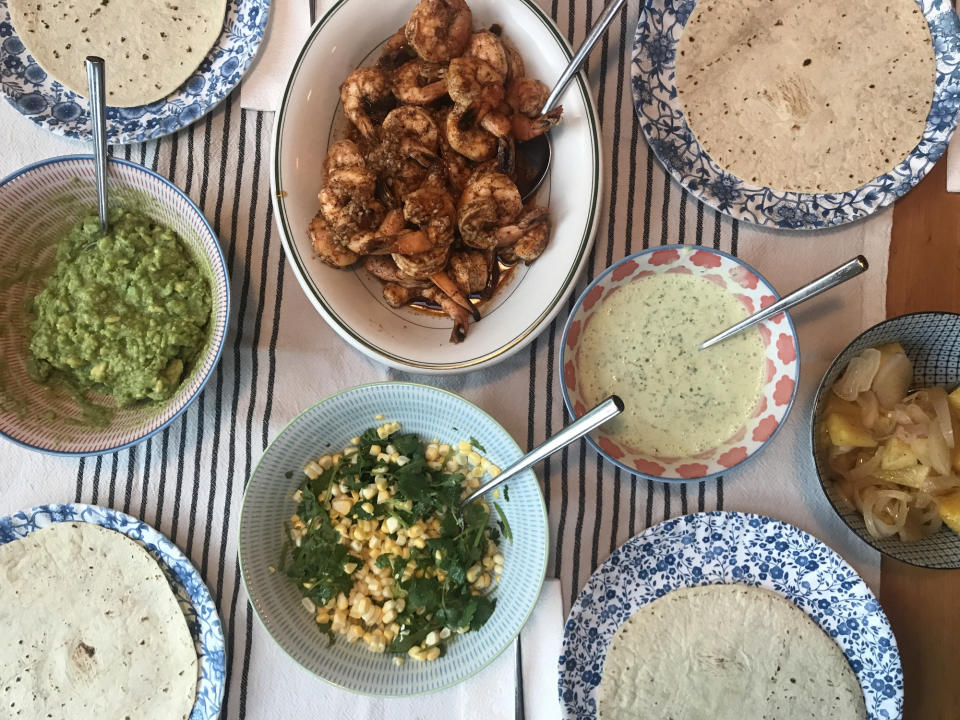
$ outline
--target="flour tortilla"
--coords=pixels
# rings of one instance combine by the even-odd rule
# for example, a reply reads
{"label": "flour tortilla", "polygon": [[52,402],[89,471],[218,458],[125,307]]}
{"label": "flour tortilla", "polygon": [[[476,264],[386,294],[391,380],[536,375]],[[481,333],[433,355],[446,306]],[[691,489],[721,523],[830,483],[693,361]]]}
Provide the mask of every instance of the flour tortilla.
{"label": "flour tortilla", "polygon": [[603,666],[602,679],[596,694],[599,720],[705,720],[772,720],[861,720],[867,717],[861,687],[841,648],[802,611],[780,595],[762,589],[736,584],[677,589],[640,609],[615,634]]}
{"label": "flour tortilla", "polygon": [[227,0],[7,0],[12,22],[30,55],[57,81],[86,98],[88,91],[85,58],[90,55],[101,56],[105,60],[106,105],[122,107],[145,105],[165,97],[178,88],[196,69],[222,32]]}
{"label": "flour tortilla", "polygon": [[680,37],[676,59],[676,85],[685,116],[698,141],[721,167],[751,184],[799,192],[838,192],[853,189],[893,169],[916,147],[922,137],[935,86],[935,59],[929,27],[915,0],[849,0],[826,4],[817,0],[699,0]]}
{"label": "flour tortilla", "polygon": [[0,546],[0,649],[0,716],[32,718],[125,720],[178,720],[188,718],[195,702],[198,658],[180,606],[157,563],[141,546],[119,533],[89,523],[57,523],[29,534],[26,538]]}

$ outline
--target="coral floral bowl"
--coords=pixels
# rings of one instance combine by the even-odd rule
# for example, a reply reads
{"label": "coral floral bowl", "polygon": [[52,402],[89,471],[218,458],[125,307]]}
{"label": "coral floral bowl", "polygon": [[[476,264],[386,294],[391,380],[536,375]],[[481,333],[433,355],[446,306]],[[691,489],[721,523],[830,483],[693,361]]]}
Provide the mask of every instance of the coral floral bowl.
{"label": "coral floral bowl", "polygon": [[[604,432],[603,426],[587,439],[608,460],[628,472],[657,481],[676,482],[704,479],[728,472],[747,460],[770,441],[786,418],[794,399],[799,372],[798,345],[793,323],[785,312],[758,324],[758,328],[764,348],[764,365],[761,389],[753,410],[743,425],[727,440],[690,457],[660,457],[631,449]],[[779,297],[770,284],[752,268],[733,256],[716,250],[694,246],[673,245],[649,249],[627,257],[607,269],[591,283],[577,301],[564,329],[559,355],[562,391],[566,407],[575,418],[581,416],[591,404],[580,394],[579,351],[583,332],[597,311],[618,288],[656,274],[679,273],[703,277],[734,295],[751,313],[774,302]]]}

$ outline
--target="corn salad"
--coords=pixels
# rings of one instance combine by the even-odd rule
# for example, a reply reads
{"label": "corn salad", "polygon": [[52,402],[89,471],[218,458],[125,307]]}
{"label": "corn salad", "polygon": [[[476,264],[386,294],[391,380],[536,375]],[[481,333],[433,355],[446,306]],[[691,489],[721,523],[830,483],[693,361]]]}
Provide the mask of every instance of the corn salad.
{"label": "corn salad", "polygon": [[[475,441],[449,445],[436,439],[426,444],[417,435],[401,433],[400,423],[390,422],[365,431],[339,453],[324,455],[304,465],[305,480],[293,496],[298,505],[288,527],[293,553],[285,574],[296,580],[304,596],[302,603],[326,633],[344,635],[349,642],[363,641],[371,651],[397,653],[396,663],[405,657],[432,662],[444,653],[451,636],[480,628],[492,614],[496,603],[490,592],[503,571],[504,557],[498,546],[501,530],[490,524],[491,508],[483,499],[464,508],[462,530],[453,511],[461,497],[479,486],[484,476],[496,477],[501,470],[479,454],[484,449]],[[494,501],[504,535],[511,536],[503,511]]]}

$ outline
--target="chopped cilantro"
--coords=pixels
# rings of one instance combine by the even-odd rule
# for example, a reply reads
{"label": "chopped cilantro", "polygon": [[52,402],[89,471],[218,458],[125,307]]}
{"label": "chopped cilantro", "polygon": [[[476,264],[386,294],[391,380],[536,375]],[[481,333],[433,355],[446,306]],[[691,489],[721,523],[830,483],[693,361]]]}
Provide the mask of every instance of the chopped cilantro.
{"label": "chopped cilantro", "polygon": [[470,442],[473,447],[481,452],[486,452],[486,450],[482,444],[475,438],[472,435],[470,438]]}

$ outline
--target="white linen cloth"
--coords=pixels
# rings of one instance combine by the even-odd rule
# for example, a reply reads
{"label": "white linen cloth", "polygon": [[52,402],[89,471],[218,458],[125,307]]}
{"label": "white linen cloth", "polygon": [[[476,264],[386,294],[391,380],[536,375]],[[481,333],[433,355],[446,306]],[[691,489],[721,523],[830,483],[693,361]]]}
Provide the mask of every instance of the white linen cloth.
{"label": "white linen cloth", "polygon": [[[241,105],[244,109],[274,111],[279,108],[286,82],[298,54],[310,30],[310,0],[272,0],[266,32],[258,55],[241,83]],[[318,12],[324,12],[331,3],[325,2],[322,9],[318,8]]]}
{"label": "white linen cloth", "polygon": [[[228,643],[228,686],[223,719],[289,717],[289,707],[309,707],[326,717],[415,718],[437,699],[373,701],[333,689],[301,670],[271,643],[249,606],[236,563],[237,526],[244,482],[269,441],[300,411],[335,391],[360,383],[386,379],[410,379],[454,390],[492,414],[526,448],[541,442],[568,421],[557,380],[556,355],[565,315],[588,281],[614,261],[645,247],[675,242],[709,245],[741,256],[784,293],[861,252],[872,264],[868,273],[793,311],[800,339],[801,374],[796,403],[780,433],[757,458],[719,480],[670,486],[639,480],[615,470],[584,444],[576,444],[538,467],[550,517],[549,577],[559,577],[564,614],[593,570],[619,545],[648,526],[688,511],[719,509],[764,512],[815,534],[847,559],[877,591],[880,558],[838,520],[821,493],[808,448],[811,398],[828,362],[856,334],[883,318],[891,209],[842,229],[812,234],[762,231],[731,220],[698,203],[667,176],[644,143],[625,78],[639,7],[631,2],[591,57],[588,72],[600,113],[605,174],[600,227],[592,255],[565,310],[524,350],[489,370],[442,378],[415,376],[387,369],[350,348],[319,318],[286,265],[271,213],[268,175],[272,114],[242,110],[238,93],[193,126],[161,141],[115,149],[120,156],[139,162],[170,178],[198,203],[220,237],[231,279],[232,313],[224,354],[204,392],[182,417],[161,434],[126,452],[82,460],[45,456],[0,441],[0,515],[51,502],[79,501],[111,506],[144,519],[179,544],[204,577],[218,605]],[[46,134],[4,102],[0,102],[0,175],[53,154],[88,151],[85,146]],[[537,705],[554,707],[557,648],[535,650],[523,637],[528,719]],[[473,683],[457,689],[490,719],[513,718],[512,656],[504,655],[503,686],[483,696]],[[577,46],[603,8],[577,0],[558,0],[553,11],[562,32]],[[445,705],[441,718],[469,717],[459,701]],[[543,673],[553,691],[533,691],[529,685]]]}

